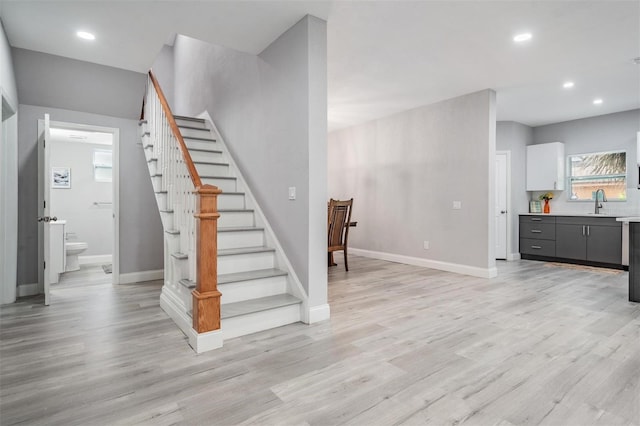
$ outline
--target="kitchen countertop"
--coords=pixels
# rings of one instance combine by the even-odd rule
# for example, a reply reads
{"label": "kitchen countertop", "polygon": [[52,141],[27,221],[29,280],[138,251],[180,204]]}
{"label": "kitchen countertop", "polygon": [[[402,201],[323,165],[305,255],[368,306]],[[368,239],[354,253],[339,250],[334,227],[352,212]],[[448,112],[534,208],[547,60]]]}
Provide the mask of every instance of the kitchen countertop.
{"label": "kitchen countertop", "polygon": [[[606,217],[613,218],[629,218],[629,215],[621,214],[611,214],[603,213],[597,214],[591,213],[569,212],[554,212],[550,213],[520,213],[520,215],[537,216],[562,216],[585,217],[599,217],[608,218]],[[640,220],[640,217],[636,217],[634,218]]]}
{"label": "kitchen countertop", "polygon": [[635,216],[637,217],[619,217],[615,220],[626,223],[635,222],[640,222],[640,216]]}

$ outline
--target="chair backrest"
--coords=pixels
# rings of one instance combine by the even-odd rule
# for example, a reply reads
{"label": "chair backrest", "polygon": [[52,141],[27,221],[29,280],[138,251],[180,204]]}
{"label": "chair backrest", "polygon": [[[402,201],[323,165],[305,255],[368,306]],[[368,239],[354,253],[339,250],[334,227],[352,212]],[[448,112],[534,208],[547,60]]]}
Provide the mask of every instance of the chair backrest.
{"label": "chair backrest", "polygon": [[348,239],[349,226],[353,201],[353,197],[352,199],[345,201],[330,199],[328,209],[329,217],[328,248],[338,249],[343,248],[346,246]]}

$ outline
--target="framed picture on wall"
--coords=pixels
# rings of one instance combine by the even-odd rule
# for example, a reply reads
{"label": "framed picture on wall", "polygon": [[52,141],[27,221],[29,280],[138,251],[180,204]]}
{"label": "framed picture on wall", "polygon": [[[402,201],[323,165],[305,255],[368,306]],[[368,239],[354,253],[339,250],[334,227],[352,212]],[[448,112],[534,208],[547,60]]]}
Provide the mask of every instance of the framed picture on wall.
{"label": "framed picture on wall", "polygon": [[69,167],[51,167],[51,187],[58,189],[71,189],[71,172]]}

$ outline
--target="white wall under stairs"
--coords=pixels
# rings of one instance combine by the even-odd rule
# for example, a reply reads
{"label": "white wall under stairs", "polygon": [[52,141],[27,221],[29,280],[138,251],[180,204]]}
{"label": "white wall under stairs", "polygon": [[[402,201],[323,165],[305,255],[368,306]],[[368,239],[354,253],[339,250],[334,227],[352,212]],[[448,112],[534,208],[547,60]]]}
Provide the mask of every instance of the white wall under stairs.
{"label": "white wall under stairs", "polygon": [[175,217],[180,210],[177,206],[168,205],[167,194],[162,191],[162,171],[157,169],[157,160],[153,158],[153,142],[146,127],[146,122],[141,122],[142,141],[165,233],[165,282],[162,290],[161,305],[188,337],[191,344],[198,353],[221,346],[224,340],[304,320],[307,298],[276,238],[253,198],[228,151],[210,123],[202,119],[183,117],[175,118],[203,183],[215,185],[224,192],[218,196],[218,289],[221,293],[221,331],[197,335],[191,325],[192,291],[195,287],[196,265],[193,253],[187,253],[189,229],[185,229],[184,222]]}

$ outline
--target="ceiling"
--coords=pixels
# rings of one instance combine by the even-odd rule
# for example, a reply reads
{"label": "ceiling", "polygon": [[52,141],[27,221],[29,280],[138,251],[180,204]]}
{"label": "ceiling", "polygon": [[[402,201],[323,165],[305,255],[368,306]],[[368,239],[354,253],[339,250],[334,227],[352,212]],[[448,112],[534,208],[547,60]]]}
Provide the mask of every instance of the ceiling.
{"label": "ceiling", "polygon": [[[640,67],[631,61],[640,55],[640,1],[403,1],[147,1],[56,1],[0,0],[0,15],[12,46],[140,72],[146,71],[163,45],[178,33],[242,51],[257,54],[307,13],[328,21],[328,109],[330,130],[357,124],[423,105],[488,88],[497,90],[497,120],[511,120],[534,126],[632,109],[640,107]],[[88,42],[78,39],[74,33],[81,29],[96,33],[96,41]],[[513,43],[513,35],[523,32],[532,32],[532,40],[521,44]],[[562,84],[570,79],[576,85],[571,89],[563,89]],[[604,99],[601,105],[593,105],[594,98]]]}

